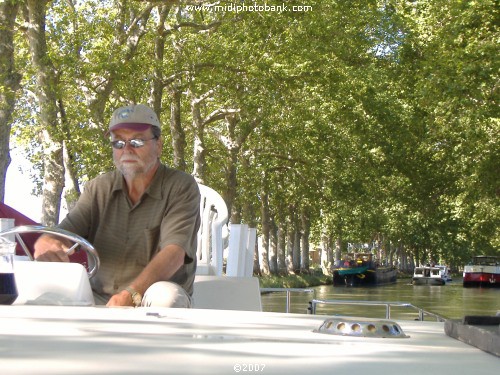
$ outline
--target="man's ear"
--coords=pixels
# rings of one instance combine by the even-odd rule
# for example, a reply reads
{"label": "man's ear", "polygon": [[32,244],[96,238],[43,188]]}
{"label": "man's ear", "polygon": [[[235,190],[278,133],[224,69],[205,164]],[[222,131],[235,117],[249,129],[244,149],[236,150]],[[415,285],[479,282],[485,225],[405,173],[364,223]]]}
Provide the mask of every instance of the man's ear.
{"label": "man's ear", "polygon": [[159,151],[159,155],[161,156],[163,149],[163,138],[160,134],[160,138],[159,136],[157,143],[158,142]]}

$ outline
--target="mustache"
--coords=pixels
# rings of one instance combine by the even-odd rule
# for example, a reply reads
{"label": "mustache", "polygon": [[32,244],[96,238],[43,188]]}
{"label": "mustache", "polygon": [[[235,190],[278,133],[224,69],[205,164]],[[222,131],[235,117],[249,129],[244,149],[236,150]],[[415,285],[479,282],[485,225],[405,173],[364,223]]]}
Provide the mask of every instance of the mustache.
{"label": "mustache", "polygon": [[129,155],[124,156],[120,157],[118,161],[121,162],[139,161],[141,159],[135,156]]}

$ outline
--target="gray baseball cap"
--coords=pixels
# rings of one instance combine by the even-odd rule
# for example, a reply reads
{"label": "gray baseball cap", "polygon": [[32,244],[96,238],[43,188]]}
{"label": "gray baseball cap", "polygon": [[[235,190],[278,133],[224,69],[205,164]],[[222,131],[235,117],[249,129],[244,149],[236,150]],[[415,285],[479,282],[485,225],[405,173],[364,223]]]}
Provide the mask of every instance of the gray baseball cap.
{"label": "gray baseball cap", "polygon": [[136,129],[140,131],[146,130],[150,126],[161,128],[159,120],[155,112],[149,107],[143,104],[137,104],[118,108],[114,111],[109,124],[109,131],[126,128],[132,129]]}

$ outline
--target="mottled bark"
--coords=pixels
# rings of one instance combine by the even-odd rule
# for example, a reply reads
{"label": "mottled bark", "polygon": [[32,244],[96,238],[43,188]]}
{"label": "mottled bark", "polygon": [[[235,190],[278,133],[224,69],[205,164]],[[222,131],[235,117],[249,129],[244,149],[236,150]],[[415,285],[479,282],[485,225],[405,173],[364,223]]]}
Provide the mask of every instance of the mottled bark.
{"label": "mottled bark", "polygon": [[182,126],[181,115],[181,91],[176,85],[172,85],[169,90],[171,101],[170,110],[171,108],[170,119],[170,132],[172,139],[173,167],[186,172],[187,167],[185,157],[185,151],[186,145],[185,132]]}
{"label": "mottled bark", "polygon": [[198,182],[203,184],[205,179],[206,161],[205,157],[206,151],[204,141],[204,123],[201,114],[200,108],[200,104],[202,100],[194,97],[191,101],[192,124],[193,132],[193,170],[192,174],[196,180]]}
{"label": "mottled bark", "polygon": [[270,230],[269,235],[270,240],[269,253],[269,270],[272,275],[278,274],[278,234],[278,230],[274,220],[271,220]]}
{"label": "mottled bark", "polygon": [[289,270],[296,274],[300,273],[300,260],[301,256],[300,251],[301,244],[300,243],[300,226],[298,221],[299,219],[298,215],[296,211],[296,206],[290,205],[288,209],[289,214],[287,219],[288,221],[287,223],[288,231],[287,235],[291,244],[290,253],[291,264],[289,264]]}
{"label": "mottled bark", "polygon": [[[242,121],[240,114],[240,109],[219,109],[212,112],[207,118],[206,123],[223,119],[226,125],[224,132],[214,129],[210,129],[212,134],[217,138],[227,151],[225,170],[226,189],[221,193],[228,207],[231,222],[238,223],[241,216],[249,216],[245,213],[239,212],[235,206],[235,202],[238,190],[238,178],[237,174],[240,152],[249,136],[260,123],[261,119],[254,119],[250,121]],[[245,202],[240,206],[246,207]]]}
{"label": "mottled bark", "polygon": [[234,139],[234,132],[239,121],[236,116],[227,116],[225,120],[227,125],[230,141],[225,143],[228,150],[227,164],[225,169],[226,171],[226,188],[223,193],[223,197],[228,207],[228,211],[230,214],[232,223],[236,219],[233,215],[232,207],[237,193],[237,171],[238,157],[241,147],[241,143]]}
{"label": "mottled bark", "polygon": [[309,257],[309,248],[310,226],[310,218],[307,210],[303,209],[301,213],[301,247],[300,252],[301,256],[300,267],[300,273],[309,273],[310,264]]}
{"label": "mottled bark", "polygon": [[61,115],[61,119],[65,135],[65,139],[63,142],[63,154],[64,176],[64,188],[63,192],[68,211],[69,211],[75,206],[79,196],[80,196],[80,189],[78,179],[78,175],[75,169],[75,165],[73,155],[76,153],[71,150],[69,139],[71,139],[71,134],[65,108],[61,101],[59,101],[59,111]]}
{"label": "mottled bark", "polygon": [[260,266],[259,253],[259,240],[255,241],[254,255],[253,264],[253,274],[261,276],[262,275]]}
{"label": "mottled bark", "polygon": [[260,249],[261,268],[261,272],[266,275],[270,274],[269,263],[269,253],[270,231],[270,218],[269,209],[268,194],[265,187],[268,184],[264,183],[263,185],[264,187],[261,193],[261,221],[262,231],[261,235],[262,241],[262,245]]}
{"label": "mottled bark", "polygon": [[59,217],[61,197],[64,185],[63,150],[58,116],[57,95],[57,80],[54,67],[47,50],[45,31],[45,18],[47,1],[29,0],[27,4],[28,29],[27,33],[33,65],[36,71],[37,87],[37,98],[40,110],[39,121],[42,129],[41,138],[43,157],[43,179],[42,224],[52,226],[57,224]]}
{"label": "mottled bark", "polygon": [[277,257],[278,273],[281,274],[286,274],[287,272],[286,261],[286,229],[281,226],[278,227],[277,236]]}
{"label": "mottled bark", "polygon": [[165,23],[172,8],[172,5],[163,5],[158,7],[159,18],[157,23],[154,47],[155,63],[153,72],[152,93],[152,97],[153,109],[157,114],[161,114],[164,89],[166,86],[171,100],[170,109],[169,129],[172,141],[172,148],[173,158],[172,167],[184,171],[186,170],[185,151],[186,143],[184,130],[181,121],[181,92],[180,85],[177,78],[173,76],[167,79],[164,78],[164,68],[163,64],[164,60],[166,40],[167,36],[172,32],[166,29]]}
{"label": "mottled bark", "polygon": [[4,202],[5,193],[6,173],[11,160],[9,148],[12,116],[14,109],[16,92],[19,88],[21,77],[16,71],[14,63],[14,45],[13,41],[14,31],[14,26],[18,8],[17,2],[2,2],[0,5],[0,201]]}
{"label": "mottled bark", "polygon": [[287,216],[286,219],[287,223],[286,228],[287,228],[286,237],[286,259],[287,273],[294,274],[293,253],[295,246],[295,233],[291,216]]}
{"label": "mottled bark", "polygon": [[328,234],[325,227],[323,227],[322,237],[321,242],[321,258],[320,256],[321,267],[324,274],[332,274],[333,258],[332,239]]}
{"label": "mottled bark", "polygon": [[300,273],[301,251],[301,234],[298,228],[297,223],[295,223],[293,232],[294,238],[294,239],[292,251],[292,264],[293,270],[295,274],[299,274]]}
{"label": "mottled bark", "polygon": [[341,235],[340,235],[336,238],[335,245],[334,262],[338,261],[341,259],[342,255],[341,252],[342,254],[343,241]]}

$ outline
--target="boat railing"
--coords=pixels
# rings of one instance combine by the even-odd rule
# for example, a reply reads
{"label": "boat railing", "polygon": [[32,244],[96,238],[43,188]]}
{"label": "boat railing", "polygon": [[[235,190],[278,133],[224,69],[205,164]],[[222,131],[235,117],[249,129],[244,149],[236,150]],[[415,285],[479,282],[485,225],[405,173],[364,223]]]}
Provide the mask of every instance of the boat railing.
{"label": "boat railing", "polygon": [[425,316],[429,316],[440,322],[444,322],[446,319],[438,314],[428,311],[407,302],[389,301],[377,301],[355,300],[349,300],[315,299],[316,290],[312,288],[260,288],[261,293],[286,293],[286,300],[285,313],[290,313],[291,309],[291,295],[294,293],[312,293],[312,300],[309,301],[309,306],[307,309],[308,313],[313,314],[317,314],[317,305],[347,305],[370,306],[385,306],[385,319],[391,319],[391,307],[395,307],[410,308],[416,310],[418,313],[418,318],[415,320],[424,321]]}
{"label": "boat railing", "polygon": [[312,293],[313,300],[315,300],[315,290],[310,288],[260,288],[261,294],[264,293],[286,293],[286,305],[285,312],[288,313],[290,312],[291,300],[291,294],[294,293]]}
{"label": "boat railing", "polygon": [[317,310],[317,305],[351,305],[374,306],[385,306],[385,319],[391,319],[391,307],[399,307],[412,308],[418,311],[418,321],[424,321],[424,316],[430,316],[436,319],[436,321],[444,322],[446,319],[439,315],[425,310],[410,303],[406,302],[398,302],[376,301],[347,300],[328,300],[314,299],[309,302],[310,306],[309,311],[310,309],[311,314],[316,314]]}

